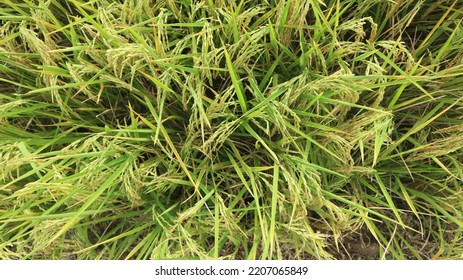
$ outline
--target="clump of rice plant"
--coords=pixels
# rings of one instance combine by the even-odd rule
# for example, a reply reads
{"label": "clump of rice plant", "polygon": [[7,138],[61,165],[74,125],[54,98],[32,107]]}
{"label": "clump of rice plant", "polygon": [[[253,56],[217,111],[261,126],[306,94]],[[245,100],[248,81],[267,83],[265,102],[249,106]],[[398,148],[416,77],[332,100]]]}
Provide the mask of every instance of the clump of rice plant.
{"label": "clump of rice plant", "polygon": [[69,0],[4,1],[0,5],[0,259],[417,259],[462,259],[463,253],[462,233],[463,229],[463,96],[463,42],[462,9],[459,1],[312,1],[233,1]]}

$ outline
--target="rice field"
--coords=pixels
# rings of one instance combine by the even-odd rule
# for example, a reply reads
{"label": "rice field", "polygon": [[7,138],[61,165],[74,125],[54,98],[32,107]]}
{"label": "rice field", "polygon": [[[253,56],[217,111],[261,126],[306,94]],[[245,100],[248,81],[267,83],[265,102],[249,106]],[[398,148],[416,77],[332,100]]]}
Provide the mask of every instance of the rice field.
{"label": "rice field", "polygon": [[211,0],[3,0],[0,4],[0,259],[250,259],[463,259],[463,2],[459,0],[365,1],[343,0],[243,0],[239,1]]}

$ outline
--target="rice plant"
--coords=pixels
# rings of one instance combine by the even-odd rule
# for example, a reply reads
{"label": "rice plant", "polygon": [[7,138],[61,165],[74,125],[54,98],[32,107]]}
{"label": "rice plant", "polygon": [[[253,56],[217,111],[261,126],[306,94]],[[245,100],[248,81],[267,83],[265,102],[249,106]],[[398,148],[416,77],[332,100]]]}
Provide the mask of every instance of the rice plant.
{"label": "rice plant", "polygon": [[463,12],[461,0],[413,1],[295,0],[266,1],[133,0],[5,0],[0,3],[0,259],[402,259],[463,259]]}

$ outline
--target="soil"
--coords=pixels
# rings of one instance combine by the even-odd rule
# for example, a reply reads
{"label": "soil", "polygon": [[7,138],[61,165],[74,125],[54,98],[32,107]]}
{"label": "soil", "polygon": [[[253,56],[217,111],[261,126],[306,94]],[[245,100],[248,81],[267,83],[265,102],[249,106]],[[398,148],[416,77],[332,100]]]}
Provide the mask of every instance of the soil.
{"label": "soil", "polygon": [[419,259],[429,260],[432,259],[450,259],[451,256],[446,255],[448,244],[442,244],[442,240],[438,236],[440,231],[444,237],[446,242],[450,243],[458,229],[456,225],[450,224],[443,224],[439,225],[434,221],[430,219],[427,222],[422,220],[420,224],[417,218],[411,213],[402,217],[404,223],[411,228],[400,228],[398,225],[395,231],[379,224],[376,225],[386,240],[388,240],[388,244],[380,244],[374,237],[366,226],[361,227],[360,229],[354,232],[348,233],[342,237],[337,247],[333,239],[328,241],[331,245],[326,249],[333,255],[335,259],[346,260],[365,260],[398,259],[390,252],[399,246],[403,254],[402,259],[408,260]]}

